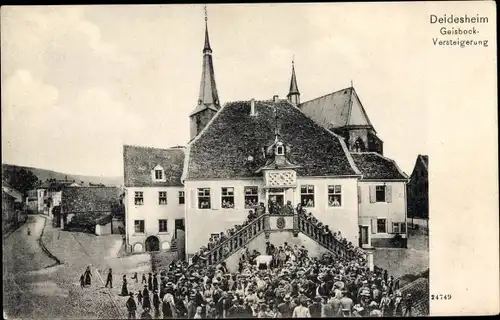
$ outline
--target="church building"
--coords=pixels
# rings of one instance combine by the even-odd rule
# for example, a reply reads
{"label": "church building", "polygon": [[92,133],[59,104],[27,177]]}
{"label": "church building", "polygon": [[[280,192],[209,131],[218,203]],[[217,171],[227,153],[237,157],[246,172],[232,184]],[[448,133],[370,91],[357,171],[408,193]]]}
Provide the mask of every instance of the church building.
{"label": "church building", "polygon": [[[133,252],[162,250],[182,247],[189,258],[207,244],[209,238],[243,223],[250,210],[255,211],[259,204],[278,203],[280,207],[292,206],[296,207],[299,203],[319,221],[356,246],[364,247],[391,246],[406,246],[406,185],[408,178],[395,162],[383,155],[383,142],[378,136],[353,86],[306,102],[301,103],[294,63],[287,98],[274,97],[269,99],[228,102],[221,106],[217,90],[207,23],[205,18],[205,41],[203,51],[203,66],[198,101],[190,115],[190,141],[183,147],[164,149],[124,145],[124,173],[126,192],[126,239],[129,250]],[[279,213],[275,216],[267,211],[264,223],[256,222],[245,231],[245,238],[238,236],[238,241],[259,241],[260,233],[265,230],[265,240],[273,239],[301,243],[318,242],[330,251],[334,247],[320,239],[307,223],[294,215]]]}

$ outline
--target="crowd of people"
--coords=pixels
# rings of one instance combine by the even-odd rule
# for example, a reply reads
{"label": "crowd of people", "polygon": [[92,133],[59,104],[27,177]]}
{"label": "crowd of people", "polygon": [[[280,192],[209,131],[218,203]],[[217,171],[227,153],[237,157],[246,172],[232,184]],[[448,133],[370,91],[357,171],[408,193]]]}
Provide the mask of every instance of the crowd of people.
{"label": "crowd of people", "polygon": [[[310,257],[305,247],[292,247],[285,243],[277,247],[277,251],[285,253],[276,255],[268,265],[259,261],[260,253],[245,251],[240,258],[239,269],[237,273],[230,273],[224,263],[208,267],[183,261],[173,261],[163,272],[150,274],[148,279],[143,275],[144,290],[136,294],[131,293],[126,305],[130,319],[139,316],[143,319],[196,318],[214,319],[219,318],[285,318],[320,317],[411,316],[412,306],[411,296],[403,297],[399,289],[399,282],[385,272],[373,272],[369,270],[364,256],[358,255],[350,260],[342,260],[327,254],[320,257]],[[267,243],[266,253],[272,253],[273,244]],[[139,280],[136,273],[132,279]],[[138,314],[139,306],[142,312]]]}
{"label": "crowd of people", "polygon": [[[207,253],[266,212],[266,208],[262,202],[250,210],[245,222],[217,235],[212,235],[207,246],[201,247],[189,263],[185,261],[174,261],[163,271],[141,276],[144,289],[136,294],[127,291],[127,278],[123,278],[122,295],[131,295],[125,304],[130,318],[139,317],[143,319],[194,318],[214,319],[219,318],[285,318],[320,317],[411,316],[413,301],[410,295],[403,297],[399,288],[399,281],[388,275],[386,271],[370,271],[364,254],[344,238],[340,232],[332,232],[328,226],[321,223],[299,203],[294,209],[289,201],[283,208],[271,200],[267,208],[271,214],[297,214],[322,230],[324,235],[332,237],[354,252],[346,258],[339,258],[329,254],[318,257],[311,257],[304,246],[291,245],[287,243],[277,246],[268,242],[263,253],[245,248],[240,256],[237,273],[230,273],[224,262],[216,266],[207,266],[205,262]],[[225,257],[231,253],[226,246]],[[133,280],[138,281],[138,275],[134,273]]]}

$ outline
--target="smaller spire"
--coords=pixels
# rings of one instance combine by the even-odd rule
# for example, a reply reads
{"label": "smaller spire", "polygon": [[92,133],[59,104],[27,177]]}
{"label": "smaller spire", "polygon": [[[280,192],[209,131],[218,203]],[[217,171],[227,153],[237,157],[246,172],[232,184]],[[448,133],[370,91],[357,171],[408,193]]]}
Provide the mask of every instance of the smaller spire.
{"label": "smaller spire", "polygon": [[291,79],[289,92],[287,96],[289,101],[293,104],[295,105],[299,105],[300,101],[300,93],[298,87],[297,82],[294,65],[294,57],[293,55],[292,62],[292,74]]}
{"label": "smaller spire", "polygon": [[205,4],[204,8],[205,14],[205,41],[204,48],[203,52],[205,53],[209,52],[210,54],[212,51],[210,45],[208,31],[208,20],[207,7]]}
{"label": "smaller spire", "polygon": [[350,82],[350,87],[353,88],[353,83],[352,78]]}

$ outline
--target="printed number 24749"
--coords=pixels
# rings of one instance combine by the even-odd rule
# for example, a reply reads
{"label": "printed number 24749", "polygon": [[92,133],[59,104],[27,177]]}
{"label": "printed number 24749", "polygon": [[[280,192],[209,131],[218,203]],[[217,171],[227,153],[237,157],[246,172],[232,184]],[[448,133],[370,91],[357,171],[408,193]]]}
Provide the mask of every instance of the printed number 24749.
{"label": "printed number 24749", "polygon": [[452,294],[431,294],[430,298],[432,299],[430,300],[450,300],[452,296],[450,295]]}

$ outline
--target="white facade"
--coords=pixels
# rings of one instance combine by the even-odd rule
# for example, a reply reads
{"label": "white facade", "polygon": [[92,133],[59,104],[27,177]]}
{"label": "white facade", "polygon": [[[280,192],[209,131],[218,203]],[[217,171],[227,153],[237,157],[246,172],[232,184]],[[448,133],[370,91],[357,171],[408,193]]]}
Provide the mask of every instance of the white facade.
{"label": "white facade", "polygon": [[[185,181],[186,199],[186,252],[193,255],[200,247],[207,244],[211,234],[223,232],[237,224],[241,224],[246,218],[250,209],[245,207],[245,187],[258,187],[258,202],[263,202],[267,208],[269,193],[264,187],[264,178],[257,179],[233,180]],[[285,205],[289,200],[294,207],[301,201],[301,185],[314,185],[314,207],[305,208],[308,212],[312,212],[315,217],[324,224],[328,224],[333,232],[341,231],[343,236],[357,246],[358,240],[358,211],[357,188],[357,178],[303,177],[298,176],[296,188],[286,188],[283,194]],[[341,206],[331,207],[328,202],[328,185],[341,186]],[[221,208],[222,196],[222,188],[234,187],[234,208]],[[198,205],[198,189],[210,188],[210,195],[211,209],[200,209]]]}
{"label": "white facade", "polygon": [[[141,252],[145,251],[146,246],[145,242],[148,237],[153,236],[159,240],[160,251],[170,249],[171,242],[175,235],[175,219],[184,219],[184,204],[180,203],[179,196],[179,192],[184,192],[183,187],[128,187],[126,191],[124,202],[126,213],[126,241],[130,251],[137,252]],[[136,202],[136,192],[139,192],[138,197]],[[138,198],[142,194],[142,201]],[[143,231],[141,230],[141,223],[143,226]],[[166,202],[164,197],[166,191]],[[160,198],[160,192],[162,193]]]}
{"label": "white facade", "polygon": [[44,197],[46,191],[47,193],[46,189],[37,189],[37,196],[38,212],[45,213],[45,210]]}
{"label": "white facade", "polygon": [[[359,187],[360,199],[359,206],[360,226],[364,227],[367,231],[369,236],[369,241],[368,246],[374,245],[378,239],[392,239],[396,233],[401,234],[402,238],[407,238],[406,189],[406,182],[402,182],[366,181],[359,181]],[[378,200],[377,198],[377,186],[379,190]],[[384,190],[384,196],[382,196],[382,190]]]}

